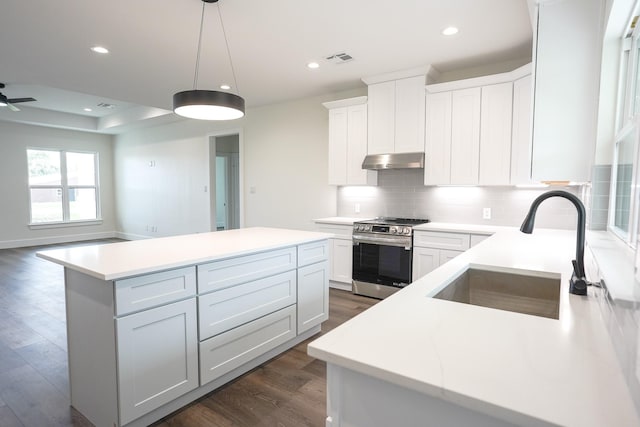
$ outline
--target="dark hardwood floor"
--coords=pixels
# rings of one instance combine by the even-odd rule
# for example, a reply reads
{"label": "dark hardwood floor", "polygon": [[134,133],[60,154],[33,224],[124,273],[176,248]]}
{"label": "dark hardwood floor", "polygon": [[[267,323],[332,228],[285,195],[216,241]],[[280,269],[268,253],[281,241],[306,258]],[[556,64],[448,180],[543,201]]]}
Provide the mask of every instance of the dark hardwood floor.
{"label": "dark hardwood floor", "polygon": [[[50,246],[0,250],[0,427],[27,426],[41,427],[56,426],[92,426],[87,420],[70,406],[67,364],[63,268],[34,256],[40,250],[65,246],[107,243],[116,239]],[[326,380],[324,363],[306,355],[307,344],[318,336],[317,335],[156,423],[155,427],[244,426],[325,426]],[[347,292],[330,289],[330,317],[322,326],[323,334],[378,302],[373,299],[357,296]]]}

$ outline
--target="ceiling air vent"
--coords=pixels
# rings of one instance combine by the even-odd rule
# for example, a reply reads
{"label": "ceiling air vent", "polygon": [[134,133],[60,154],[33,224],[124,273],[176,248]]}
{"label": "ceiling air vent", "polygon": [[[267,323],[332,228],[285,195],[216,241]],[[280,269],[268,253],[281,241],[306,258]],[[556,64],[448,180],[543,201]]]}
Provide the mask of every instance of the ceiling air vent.
{"label": "ceiling air vent", "polygon": [[102,102],[96,105],[99,107],[108,109],[112,109],[116,108],[116,105]]}
{"label": "ceiling air vent", "polygon": [[350,55],[346,53],[342,52],[341,53],[337,53],[326,57],[326,61],[327,60],[335,64],[340,64],[352,61],[354,58]]}

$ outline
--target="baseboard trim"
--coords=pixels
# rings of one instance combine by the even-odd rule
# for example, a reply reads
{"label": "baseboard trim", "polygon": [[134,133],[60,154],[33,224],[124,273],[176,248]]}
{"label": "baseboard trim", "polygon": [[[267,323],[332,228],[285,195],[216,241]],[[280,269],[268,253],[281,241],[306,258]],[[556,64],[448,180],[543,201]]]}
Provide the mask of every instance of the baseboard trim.
{"label": "baseboard trim", "polygon": [[150,239],[151,237],[152,236],[141,235],[132,233],[120,232],[115,232],[115,237],[126,240],[135,240]]}
{"label": "baseboard trim", "polygon": [[26,247],[47,245],[80,241],[93,240],[111,238],[115,238],[117,233],[114,230],[109,232],[88,233],[80,234],[76,234],[57,236],[50,236],[38,238],[0,241],[0,249],[6,249]]}

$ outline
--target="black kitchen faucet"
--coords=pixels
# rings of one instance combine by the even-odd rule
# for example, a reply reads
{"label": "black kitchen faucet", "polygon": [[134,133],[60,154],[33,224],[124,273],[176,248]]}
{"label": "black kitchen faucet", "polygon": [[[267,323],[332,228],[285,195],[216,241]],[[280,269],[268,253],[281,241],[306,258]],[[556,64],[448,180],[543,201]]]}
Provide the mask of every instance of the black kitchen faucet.
{"label": "black kitchen faucet", "polygon": [[573,268],[573,273],[570,282],[569,292],[578,295],[587,295],[587,287],[590,283],[586,279],[584,267],[585,226],[585,217],[586,219],[585,207],[578,197],[566,191],[560,190],[556,190],[547,192],[537,197],[532,203],[528,213],[520,229],[521,232],[531,234],[534,227],[535,217],[538,206],[545,200],[552,197],[561,197],[571,201],[576,208],[578,213],[576,247],[576,259],[572,260]]}

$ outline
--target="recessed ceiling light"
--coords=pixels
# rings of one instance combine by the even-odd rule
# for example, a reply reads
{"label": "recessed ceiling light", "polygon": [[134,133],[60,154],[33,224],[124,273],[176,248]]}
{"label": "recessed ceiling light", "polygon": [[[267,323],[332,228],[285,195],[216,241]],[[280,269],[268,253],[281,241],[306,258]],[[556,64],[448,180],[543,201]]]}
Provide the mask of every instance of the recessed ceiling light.
{"label": "recessed ceiling light", "polygon": [[451,26],[442,30],[442,34],[447,36],[457,34],[459,30],[455,27]]}
{"label": "recessed ceiling light", "polygon": [[93,52],[103,54],[109,53],[109,51],[107,48],[100,46],[94,46],[90,48]]}
{"label": "recessed ceiling light", "polygon": [[231,86],[227,84],[222,84],[220,87],[220,89],[226,90],[230,90],[231,88]]}
{"label": "recessed ceiling light", "polygon": [[94,111],[90,108],[84,108],[85,113],[86,112],[89,112]]}
{"label": "recessed ceiling light", "polygon": [[315,69],[319,68],[319,63],[315,62],[309,62],[307,65],[307,67],[311,69]]}

